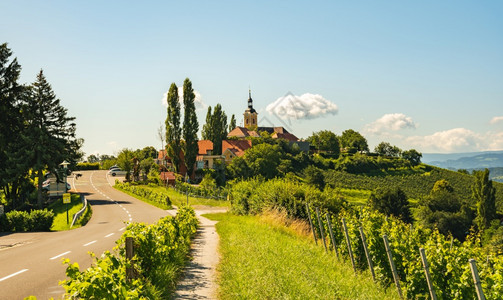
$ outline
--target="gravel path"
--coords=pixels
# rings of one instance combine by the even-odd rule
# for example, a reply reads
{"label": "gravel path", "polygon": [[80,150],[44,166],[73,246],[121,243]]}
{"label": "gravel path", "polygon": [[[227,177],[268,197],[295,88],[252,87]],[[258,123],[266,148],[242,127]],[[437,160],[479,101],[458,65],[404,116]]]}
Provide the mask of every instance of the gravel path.
{"label": "gravel path", "polygon": [[198,218],[200,222],[200,226],[193,241],[191,253],[194,258],[184,270],[184,278],[178,285],[174,297],[176,299],[217,299],[216,294],[217,290],[216,277],[216,267],[219,261],[218,247],[219,237],[215,229],[216,220],[215,222],[201,216],[200,214],[225,212],[228,209],[222,208],[195,207]]}

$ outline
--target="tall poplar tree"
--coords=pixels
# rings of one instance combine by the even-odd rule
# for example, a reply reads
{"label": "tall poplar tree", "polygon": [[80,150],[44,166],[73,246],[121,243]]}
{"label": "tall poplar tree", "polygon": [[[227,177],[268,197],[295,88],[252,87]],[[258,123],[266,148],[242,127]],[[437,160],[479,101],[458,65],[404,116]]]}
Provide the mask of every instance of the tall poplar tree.
{"label": "tall poplar tree", "polygon": [[60,101],[56,96],[41,70],[38,74],[36,80],[31,86],[30,97],[26,99],[23,108],[27,129],[23,136],[30,147],[30,151],[26,152],[26,158],[30,163],[38,178],[38,193],[37,204],[41,208],[43,196],[42,193],[43,173],[44,169],[55,170],[59,169],[59,164],[65,160],[71,160],[76,157],[80,141],[75,138],[76,124],[73,122],[76,118],[67,116],[67,109],[60,105]]}
{"label": "tall poplar tree", "polygon": [[171,159],[175,173],[179,171],[181,144],[180,110],[180,108],[178,92],[178,88],[175,83],[172,83],[168,92],[167,99],[168,106],[167,111],[167,117],[165,122],[166,128],[166,144],[167,156],[171,158]]}
{"label": "tall poplar tree", "polygon": [[487,168],[483,171],[474,171],[475,181],[472,187],[472,196],[476,202],[477,210],[477,214],[476,221],[478,228],[482,231],[489,227],[492,220],[496,219],[495,191],[495,189],[492,184],[492,180],[489,180],[489,171]]}
{"label": "tall poplar tree", "polygon": [[213,140],[213,129],[211,128],[212,124],[212,108],[213,107],[209,106],[207,111],[206,118],[206,122],[203,126],[202,131],[202,139],[205,140]]}
{"label": "tall poplar tree", "polygon": [[222,154],[222,140],[227,137],[227,117],[220,104],[216,104],[212,117],[212,125],[211,127],[213,131],[213,140],[212,138],[213,146],[213,153],[217,155]]}
{"label": "tall poplar tree", "polygon": [[237,127],[236,122],[235,116],[236,115],[232,114],[228,129],[228,133],[229,132],[236,128]]}
{"label": "tall poplar tree", "polygon": [[191,81],[187,78],[186,78],[183,85],[183,94],[184,112],[183,133],[183,137],[185,141],[184,158],[187,169],[189,176],[191,175],[194,169],[194,166],[198,152],[198,140],[197,133],[199,129],[199,126],[195,109],[195,96]]}

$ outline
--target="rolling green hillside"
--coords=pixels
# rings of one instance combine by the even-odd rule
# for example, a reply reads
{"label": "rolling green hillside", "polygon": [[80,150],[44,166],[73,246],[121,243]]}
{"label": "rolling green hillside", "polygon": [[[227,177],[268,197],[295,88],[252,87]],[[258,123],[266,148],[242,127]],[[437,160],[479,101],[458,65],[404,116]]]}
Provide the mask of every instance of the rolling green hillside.
{"label": "rolling green hillside", "polygon": [[[475,204],[471,197],[471,186],[473,182],[473,176],[424,164],[406,172],[391,174],[372,175],[366,174],[353,174],[341,171],[329,170],[325,171],[325,181],[329,186],[337,188],[363,190],[371,191],[379,187],[387,186],[390,187],[399,187],[406,193],[408,197],[420,201],[420,199],[429,194],[435,182],[441,179],[448,180],[460,198],[467,201],[473,205]],[[493,182],[496,189],[496,198],[497,208],[499,211],[503,210],[503,183]]]}

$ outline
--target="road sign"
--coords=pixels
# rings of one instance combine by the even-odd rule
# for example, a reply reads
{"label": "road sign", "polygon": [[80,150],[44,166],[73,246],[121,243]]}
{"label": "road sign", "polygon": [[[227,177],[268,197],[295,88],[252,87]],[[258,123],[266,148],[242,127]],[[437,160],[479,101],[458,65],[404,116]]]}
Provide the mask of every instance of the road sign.
{"label": "road sign", "polygon": [[69,193],[64,193],[63,196],[63,203],[71,203],[71,194]]}

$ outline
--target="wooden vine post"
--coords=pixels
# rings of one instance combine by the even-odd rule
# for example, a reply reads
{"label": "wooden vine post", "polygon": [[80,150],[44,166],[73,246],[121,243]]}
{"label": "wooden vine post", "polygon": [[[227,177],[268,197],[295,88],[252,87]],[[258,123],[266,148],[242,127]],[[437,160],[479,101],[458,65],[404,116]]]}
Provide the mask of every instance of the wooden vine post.
{"label": "wooden vine post", "polygon": [[403,296],[402,291],[400,285],[398,274],[395,266],[391,251],[389,244],[387,235],[383,235],[383,238],[385,246],[389,261],[393,276],[397,289],[399,295],[402,300],[403,298]]}
{"label": "wooden vine post", "polygon": [[354,259],[350,242],[350,239],[348,233],[347,227],[345,222],[345,218],[342,218],[342,222],[345,234],[349,254],[353,269],[356,274],[356,268]]}
{"label": "wooden vine post", "polygon": [[338,258],[338,253],[335,242],[332,226],[330,218],[331,218],[329,213],[327,213],[326,216],[326,218],[329,229],[330,236],[333,247],[335,253],[337,258]]}
{"label": "wooden vine post", "polygon": [[473,259],[469,259],[469,262],[473,278],[475,285],[478,300],[485,300],[485,297],[483,293],[480,278],[477,270],[476,261]]}
{"label": "wooden vine post", "polygon": [[136,272],[133,266],[134,260],[133,262],[134,252],[133,238],[131,237],[126,237],[126,242],[125,240],[126,246],[126,259],[128,263],[129,261],[129,267],[126,267],[126,278],[128,281],[134,279],[136,279]]}
{"label": "wooden vine post", "polygon": [[320,208],[316,207],[316,213],[319,226],[321,236],[325,250],[327,253],[327,249],[325,237],[323,228],[323,224],[322,224],[320,216],[319,209]]}
{"label": "wooden vine post", "polygon": [[366,244],[366,239],[365,235],[361,226],[360,225],[359,230],[362,241],[365,253],[368,263],[369,268],[371,272],[372,277],[374,282],[376,281],[375,274],[372,261],[370,255],[368,251],[367,242]]}
{"label": "wooden vine post", "polygon": [[309,221],[310,225],[313,235],[315,242],[316,246],[317,244],[317,239],[314,226],[311,218],[309,207],[308,203],[306,203],[306,211]]}
{"label": "wooden vine post", "polygon": [[437,298],[432,282],[429,271],[429,265],[425,254],[425,250],[424,248],[420,248],[419,250],[422,262],[426,277],[429,291],[430,295],[432,300],[436,300]]}

